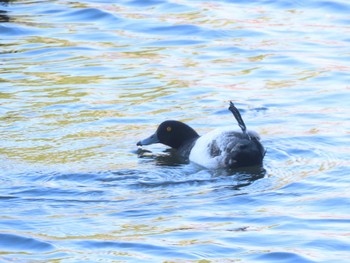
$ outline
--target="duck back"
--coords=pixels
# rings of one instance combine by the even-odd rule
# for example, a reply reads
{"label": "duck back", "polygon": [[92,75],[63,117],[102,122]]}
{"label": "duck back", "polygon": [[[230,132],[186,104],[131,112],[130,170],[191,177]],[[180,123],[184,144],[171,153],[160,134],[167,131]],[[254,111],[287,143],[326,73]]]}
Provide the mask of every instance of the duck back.
{"label": "duck back", "polygon": [[248,132],[245,134],[241,133],[243,132],[215,130],[198,139],[190,154],[190,160],[198,164],[207,168],[237,168],[247,166],[261,165],[264,155],[264,149],[259,140],[259,136],[254,132]]}

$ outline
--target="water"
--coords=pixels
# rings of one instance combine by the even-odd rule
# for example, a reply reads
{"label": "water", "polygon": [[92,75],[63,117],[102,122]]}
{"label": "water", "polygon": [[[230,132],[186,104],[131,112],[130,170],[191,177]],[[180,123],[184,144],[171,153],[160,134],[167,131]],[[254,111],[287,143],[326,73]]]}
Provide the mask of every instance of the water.
{"label": "water", "polygon": [[[0,161],[0,262],[7,262],[298,262],[350,262],[349,132],[350,42],[350,4],[344,0],[322,1],[186,1],[182,0],[136,1],[22,1],[1,1],[0,10],[1,57],[0,72]],[[153,133],[159,123],[166,119],[177,119],[189,124],[202,134],[218,127],[238,127],[227,108],[232,99],[241,111],[248,128],[258,131],[267,150],[263,170],[212,171],[178,161],[161,144],[146,148],[153,152],[139,157],[136,145],[137,141]]]}

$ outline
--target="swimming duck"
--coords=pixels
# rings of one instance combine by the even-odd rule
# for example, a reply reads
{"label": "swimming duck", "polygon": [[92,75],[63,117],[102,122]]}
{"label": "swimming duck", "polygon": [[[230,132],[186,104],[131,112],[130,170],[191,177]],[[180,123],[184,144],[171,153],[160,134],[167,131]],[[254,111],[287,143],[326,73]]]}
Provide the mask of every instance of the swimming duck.
{"label": "swimming duck", "polygon": [[215,130],[206,134],[201,136],[192,128],[186,124],[175,120],[168,120],[161,123],[154,134],[147,138],[138,142],[136,146],[151,145],[149,144],[161,143],[176,149],[180,156],[187,158],[191,161],[209,169],[224,168],[238,168],[242,167],[262,165],[265,152],[264,148],[261,143],[259,135],[253,131],[248,131],[244,122],[237,108],[230,102],[229,110],[231,111],[238,123],[242,131],[222,130]]}

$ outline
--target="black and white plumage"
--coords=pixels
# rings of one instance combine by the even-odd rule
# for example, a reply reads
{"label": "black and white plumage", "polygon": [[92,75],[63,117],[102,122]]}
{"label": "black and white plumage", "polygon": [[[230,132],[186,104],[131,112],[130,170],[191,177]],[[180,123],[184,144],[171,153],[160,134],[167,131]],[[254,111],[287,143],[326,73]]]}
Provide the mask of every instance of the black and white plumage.
{"label": "black and white plumage", "polygon": [[151,136],[137,143],[138,146],[148,145],[156,143],[161,143],[176,149],[179,154],[193,162],[210,169],[225,168],[238,168],[242,167],[262,165],[265,151],[260,141],[260,137],[256,132],[247,130],[244,122],[237,108],[230,102],[229,110],[233,113],[242,131],[222,130],[218,129],[210,132],[200,137],[197,132],[188,125],[178,121],[169,120],[160,124],[156,132]]}

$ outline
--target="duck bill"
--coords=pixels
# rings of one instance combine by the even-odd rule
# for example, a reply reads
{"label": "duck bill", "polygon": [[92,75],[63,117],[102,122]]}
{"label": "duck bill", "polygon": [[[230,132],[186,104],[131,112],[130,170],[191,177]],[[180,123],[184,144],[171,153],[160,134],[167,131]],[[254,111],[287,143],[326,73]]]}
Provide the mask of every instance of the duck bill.
{"label": "duck bill", "polygon": [[160,142],[158,138],[157,134],[154,134],[149,137],[138,142],[137,145],[138,146],[148,145],[158,143]]}

